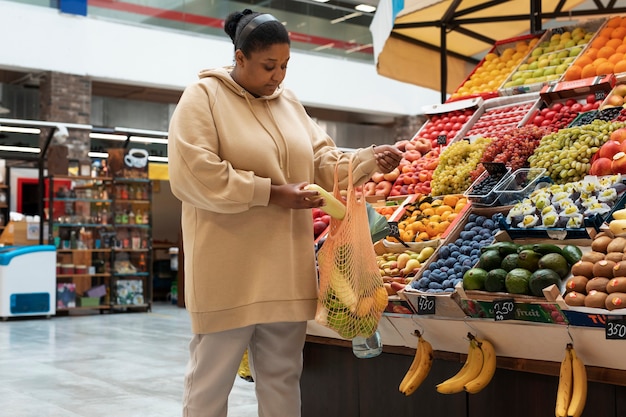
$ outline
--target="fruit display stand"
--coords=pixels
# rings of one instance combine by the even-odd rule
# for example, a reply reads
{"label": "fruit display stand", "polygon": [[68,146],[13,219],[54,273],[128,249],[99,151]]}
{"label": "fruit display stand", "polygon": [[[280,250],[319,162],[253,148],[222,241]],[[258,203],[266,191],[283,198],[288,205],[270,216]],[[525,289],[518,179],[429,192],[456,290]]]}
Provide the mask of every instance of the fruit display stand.
{"label": "fruit display stand", "polygon": [[464,135],[469,138],[478,136],[487,137],[500,133],[511,128],[515,128],[524,124],[530,115],[539,105],[539,93],[534,93],[522,94],[515,96],[493,98],[485,101],[483,105],[478,109],[479,117]]}
{"label": "fruit display stand", "polygon": [[597,32],[605,23],[607,19],[596,19],[584,22],[578,25],[565,26],[558,28],[549,29],[541,40],[530,53],[529,57],[519,66],[505,82],[499,92],[500,96],[505,96],[539,91],[546,85],[553,84],[561,80],[570,66],[575,60],[588,46]]}
{"label": "fruit display stand", "polygon": [[480,97],[487,99],[499,96],[498,91],[512,72],[521,62],[527,58],[533,47],[542,37],[544,32],[536,34],[531,34],[509,39],[497,41],[454,93],[450,97],[447,101],[455,101],[468,98]]}

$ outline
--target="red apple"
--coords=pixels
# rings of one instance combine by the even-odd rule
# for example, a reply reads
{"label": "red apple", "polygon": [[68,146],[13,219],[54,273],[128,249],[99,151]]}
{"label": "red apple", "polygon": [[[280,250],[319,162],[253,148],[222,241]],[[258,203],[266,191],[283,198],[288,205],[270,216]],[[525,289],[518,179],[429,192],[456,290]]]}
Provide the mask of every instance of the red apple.
{"label": "red apple", "polygon": [[320,220],[316,220],[313,224],[314,236],[318,236],[319,235],[327,228],[327,224],[324,222]]}
{"label": "red apple", "polygon": [[602,176],[609,175],[613,174],[612,167],[612,159],[602,157],[604,158],[599,158],[594,161],[591,166],[589,173],[591,175]]}
{"label": "red apple", "polygon": [[621,143],[613,140],[609,140],[601,146],[598,152],[598,158],[605,158],[612,159],[614,155],[618,153],[621,149],[620,150]]}

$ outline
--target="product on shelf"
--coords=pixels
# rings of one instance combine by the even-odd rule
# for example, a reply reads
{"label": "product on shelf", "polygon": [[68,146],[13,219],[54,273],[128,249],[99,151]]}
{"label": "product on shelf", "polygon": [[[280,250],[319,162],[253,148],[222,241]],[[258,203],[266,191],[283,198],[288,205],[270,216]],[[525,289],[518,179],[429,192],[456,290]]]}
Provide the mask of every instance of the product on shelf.
{"label": "product on shelf", "polygon": [[503,132],[512,128],[518,127],[536,103],[536,101],[516,104],[512,104],[491,108],[485,111],[468,131],[465,136],[470,137],[474,136],[487,137],[494,137]]}
{"label": "product on shelf", "polygon": [[483,102],[483,98],[472,98],[438,105],[434,105],[425,109],[425,113],[429,119],[420,129],[415,136],[416,137],[429,139],[433,148],[437,147],[446,146],[464,136],[466,131],[474,122],[476,118],[476,110]]}
{"label": "product on shelf", "polygon": [[604,22],[604,20],[592,20],[578,26],[567,26],[548,30],[544,36],[531,52],[529,56],[506,81],[500,91],[501,95],[511,95],[540,90],[546,84],[555,83],[562,78],[570,66],[583,51],[594,35]]}
{"label": "product on shelf", "polygon": [[623,17],[616,16],[609,19],[590,42],[589,46],[585,50],[572,64],[563,77],[566,81],[570,81],[614,73],[626,72],[626,46],[623,41],[626,41],[626,25]]}
{"label": "product on shelf", "polygon": [[450,194],[458,194],[462,193],[469,188],[473,181],[470,174],[477,166],[481,160],[484,149],[491,143],[492,139],[488,138],[479,138],[471,141],[462,140],[449,145],[442,153],[439,159],[439,163],[433,174],[433,178],[431,182],[432,192],[434,196]]}
{"label": "product on shelf", "polygon": [[519,65],[538,41],[540,39],[535,35],[529,35],[522,37],[499,41],[495,44],[473,71],[457,90],[451,95],[450,100],[455,100],[470,96],[497,97],[497,91],[515,68]]}
{"label": "product on shelf", "polygon": [[509,129],[498,134],[487,146],[484,150],[481,158],[481,162],[471,173],[471,178],[475,180],[484,172],[485,168],[483,163],[502,163],[512,171],[519,169],[528,165],[528,159],[534,152],[543,137],[549,133],[548,129],[544,127],[528,126]]}
{"label": "product on shelf", "polygon": [[591,124],[562,129],[544,137],[529,159],[530,167],[546,168],[548,176],[557,184],[580,181],[589,173],[593,156],[605,142],[609,140],[611,132],[626,125],[621,122],[606,122],[595,119]]}

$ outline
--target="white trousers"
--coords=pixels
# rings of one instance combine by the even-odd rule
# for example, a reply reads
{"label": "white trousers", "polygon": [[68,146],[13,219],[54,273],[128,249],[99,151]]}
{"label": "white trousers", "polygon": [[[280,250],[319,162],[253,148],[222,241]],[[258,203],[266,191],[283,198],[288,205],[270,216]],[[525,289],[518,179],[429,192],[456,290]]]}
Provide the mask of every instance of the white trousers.
{"label": "white trousers", "polygon": [[183,417],[227,417],[228,397],[232,389],[244,351],[249,346],[249,363],[255,386],[259,417],[300,417],[301,413],[300,380],[303,363],[302,355],[306,334],[306,322],[284,322],[257,325],[209,334],[194,335],[189,346],[190,356],[185,377],[183,404]]}

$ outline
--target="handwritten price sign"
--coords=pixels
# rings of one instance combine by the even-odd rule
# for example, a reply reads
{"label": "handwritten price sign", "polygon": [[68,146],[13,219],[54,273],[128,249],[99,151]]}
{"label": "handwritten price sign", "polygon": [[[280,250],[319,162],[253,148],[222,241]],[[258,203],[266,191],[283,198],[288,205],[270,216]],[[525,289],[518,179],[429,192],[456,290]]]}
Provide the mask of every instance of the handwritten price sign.
{"label": "handwritten price sign", "polygon": [[495,321],[511,320],[515,318],[515,306],[514,299],[505,298],[507,299],[502,299],[494,300],[493,308],[494,310],[494,317]]}
{"label": "handwritten price sign", "polygon": [[418,298],[418,304],[417,315],[431,315],[435,314],[435,305],[436,305],[434,296],[427,296],[423,295]]}
{"label": "handwritten price sign", "polygon": [[606,339],[613,339],[622,340],[626,339],[626,320],[622,316],[617,318],[609,318],[606,324],[605,331]]}

